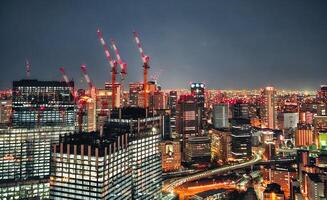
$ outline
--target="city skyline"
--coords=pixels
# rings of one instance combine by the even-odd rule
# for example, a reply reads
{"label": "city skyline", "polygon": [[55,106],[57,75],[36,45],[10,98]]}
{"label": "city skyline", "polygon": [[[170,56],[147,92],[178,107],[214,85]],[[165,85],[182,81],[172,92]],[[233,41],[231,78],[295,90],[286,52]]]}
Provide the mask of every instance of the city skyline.
{"label": "city skyline", "polygon": [[97,87],[104,87],[103,82],[110,79],[110,68],[107,63],[103,50],[97,39],[96,29],[100,28],[107,43],[114,37],[124,61],[128,63],[127,82],[142,81],[142,64],[131,31],[139,31],[146,54],[150,55],[150,75],[160,72],[159,81],[163,88],[188,88],[188,82],[192,80],[205,82],[209,88],[227,89],[232,88],[261,88],[267,85],[272,85],[278,88],[297,89],[317,89],[325,79],[327,59],[324,55],[327,29],[325,8],[327,2],[281,1],[268,2],[252,1],[246,2],[236,1],[231,2],[219,1],[196,2],[182,1],[150,2],[146,1],[130,2],[98,1],[94,3],[83,1],[76,3],[72,1],[31,1],[27,2],[9,1],[2,1],[0,8],[0,21],[2,25],[0,32],[2,69],[3,71],[0,82],[0,89],[11,88],[11,80],[25,79],[25,58],[31,62],[31,78],[54,80],[62,80],[58,68],[64,66],[69,77],[74,79],[79,87],[87,87],[80,70],[81,64],[86,63],[90,75]]}

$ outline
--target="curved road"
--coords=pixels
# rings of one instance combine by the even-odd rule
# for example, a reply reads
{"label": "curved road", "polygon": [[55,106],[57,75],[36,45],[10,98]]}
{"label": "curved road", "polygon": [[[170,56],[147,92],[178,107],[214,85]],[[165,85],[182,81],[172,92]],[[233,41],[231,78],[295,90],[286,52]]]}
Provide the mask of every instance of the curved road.
{"label": "curved road", "polygon": [[242,168],[247,167],[253,165],[257,163],[262,159],[261,156],[261,155],[254,153],[254,158],[251,160],[236,165],[228,166],[220,168],[210,170],[185,177],[182,178],[172,182],[173,183],[170,183],[163,188],[163,190],[172,194],[174,193],[174,188],[175,188],[185,183],[186,182],[197,180],[203,178],[220,173],[222,173],[228,171]]}

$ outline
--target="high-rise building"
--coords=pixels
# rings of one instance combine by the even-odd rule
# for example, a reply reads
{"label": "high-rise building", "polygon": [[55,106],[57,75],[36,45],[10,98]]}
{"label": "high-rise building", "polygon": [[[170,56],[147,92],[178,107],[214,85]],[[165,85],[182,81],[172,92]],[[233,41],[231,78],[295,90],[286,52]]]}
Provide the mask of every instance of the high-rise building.
{"label": "high-rise building", "polygon": [[0,124],[9,124],[11,121],[12,105],[12,101],[8,99],[1,99],[0,102]]}
{"label": "high-rise building", "polygon": [[134,82],[136,83],[130,83],[129,86],[129,105],[132,107],[138,107],[138,103],[139,101],[138,99],[140,95],[139,95],[140,93],[143,89],[143,83],[139,82]]}
{"label": "high-rise building", "polygon": [[12,128],[4,127],[0,128],[0,199],[48,199],[49,197],[50,155],[51,143],[55,143],[59,141],[59,136],[74,131],[74,127],[56,126],[47,127],[46,125],[41,127],[31,128]]}
{"label": "high-rise building", "polygon": [[204,128],[202,127],[206,124],[205,107],[205,85],[202,83],[192,83],[191,86],[191,93],[194,97],[196,101],[199,115],[200,120],[201,118],[200,124],[200,128]]}
{"label": "high-rise building", "polygon": [[295,132],[295,146],[298,147],[305,146],[307,147],[313,144],[314,144],[313,130],[313,126],[309,124],[305,124],[299,123]]}
{"label": "high-rise building", "polygon": [[236,103],[231,106],[232,114],[232,118],[237,119],[249,119],[249,106],[248,104],[241,101],[237,101]]}
{"label": "high-rise building", "polygon": [[180,169],[181,167],[181,150],[180,143],[179,141],[175,141],[165,140],[160,143],[160,147],[162,159],[162,168],[164,172],[172,171],[176,171]]}
{"label": "high-rise building", "polygon": [[250,158],[252,154],[251,135],[252,135],[251,131],[252,131],[250,126],[243,124],[245,125],[237,126],[232,126],[231,131],[231,136],[232,140],[231,147],[231,152],[232,156],[235,160],[248,159]]}
{"label": "high-rise building", "polygon": [[70,91],[74,86],[74,82],[71,82],[69,87],[65,82],[51,81],[25,80],[13,82],[13,98],[12,102],[13,122],[14,127],[55,126],[61,125],[70,126],[74,126],[75,120],[75,104],[73,96]]}
{"label": "high-rise building", "polygon": [[196,100],[193,95],[181,95],[179,99],[177,104],[176,115],[176,129],[180,139],[180,142],[182,142],[182,152],[183,152],[186,142],[187,139],[192,136],[196,136],[199,135],[200,123],[201,120],[199,116]]}
{"label": "high-rise building", "polygon": [[262,92],[262,100],[260,108],[260,114],[263,128],[267,128],[274,129],[276,128],[277,119],[276,104],[276,91],[274,87],[266,87]]}
{"label": "high-rise building", "polygon": [[185,148],[184,157],[185,161],[191,163],[209,163],[211,158],[211,141],[209,137],[205,136],[192,136],[187,139]]}
{"label": "high-rise building", "polygon": [[127,134],[119,134],[114,136],[106,132],[85,132],[66,135],[60,138],[59,144],[53,145],[52,162],[50,182],[51,188],[50,193],[51,199],[84,199],[119,200],[132,199],[132,178],[131,167],[129,164],[129,150]]}
{"label": "high-rise building", "polygon": [[213,106],[213,124],[215,128],[225,128],[229,127],[229,104],[217,104]]}
{"label": "high-rise building", "polygon": [[150,95],[149,107],[153,110],[155,110],[166,109],[167,107],[167,97],[165,93],[160,91],[157,91]]}
{"label": "high-rise building", "polygon": [[176,131],[176,114],[177,98],[177,91],[170,91],[169,94],[169,99],[168,104],[169,102],[169,108],[171,112],[170,117],[170,121],[171,131],[173,135]]}
{"label": "high-rise building", "polygon": [[[121,102],[122,104],[121,99],[122,101],[121,95],[122,95],[120,91],[121,91],[121,87],[120,83],[116,83],[114,84],[115,90],[116,91],[115,94],[116,94],[115,99],[115,106],[116,108],[121,107]],[[112,102],[111,104],[112,100],[113,92],[112,83],[108,82],[105,82],[105,90],[109,91],[112,94],[109,97],[109,101],[108,103],[110,104],[108,104],[111,109],[112,107]]]}
{"label": "high-rise building", "polygon": [[327,151],[327,116],[314,116],[313,122],[314,130],[314,141],[316,145],[319,149],[324,149],[324,147]]}
{"label": "high-rise building", "polygon": [[146,200],[159,199],[161,198],[162,176],[161,157],[159,149],[161,138],[161,116],[148,116],[147,110],[142,108],[126,108],[113,110],[112,114],[105,127],[104,132],[107,132],[112,135],[122,133],[128,133],[128,143],[130,150],[129,159],[132,169],[132,189],[133,199]]}
{"label": "high-rise building", "polygon": [[325,192],[324,194],[325,189],[325,185],[324,183],[319,176],[319,174],[316,174],[308,173],[306,177],[307,181],[307,186],[308,190],[307,193],[308,199],[312,200],[316,200],[325,199]]}
{"label": "high-rise building", "polygon": [[231,142],[232,144],[231,137],[231,133],[229,128],[222,128],[220,129],[216,129],[212,130],[211,137],[211,160],[220,164],[224,164],[228,162],[230,160],[231,156]]}
{"label": "high-rise building", "polygon": [[58,142],[60,135],[74,131],[75,127],[75,102],[71,91],[74,84],[72,81],[68,86],[65,82],[51,81],[22,80],[13,82],[12,113],[12,127],[1,130],[0,147],[0,162],[1,172],[0,179],[2,180],[0,188],[2,197],[9,199],[27,199],[31,198],[42,199],[49,199],[50,152],[50,147],[52,143]]}

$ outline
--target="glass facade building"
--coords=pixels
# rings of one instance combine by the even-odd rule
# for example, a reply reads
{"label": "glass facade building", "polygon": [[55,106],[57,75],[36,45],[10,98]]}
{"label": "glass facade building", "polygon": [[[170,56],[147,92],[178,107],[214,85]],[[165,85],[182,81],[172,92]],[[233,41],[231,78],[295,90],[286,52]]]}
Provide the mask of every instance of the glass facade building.
{"label": "glass facade building", "polygon": [[50,155],[51,143],[58,141],[60,135],[74,130],[73,128],[53,127],[43,127],[41,128],[24,128],[15,129],[13,128],[4,128],[0,129],[0,199],[14,199],[35,198],[44,199],[49,198],[49,186],[50,164]]}
{"label": "glass facade building", "polygon": [[51,188],[50,193],[51,199],[102,199],[119,200],[132,199],[132,176],[129,163],[129,150],[127,133],[117,136],[113,136],[107,133],[89,132],[72,134],[61,137],[60,144],[53,145],[52,167],[50,181]]}
{"label": "glass facade building", "polygon": [[160,116],[147,116],[147,111],[142,108],[122,108],[124,109],[114,111],[105,130],[107,129],[111,134],[124,133],[128,133],[129,158],[132,174],[132,198],[136,200],[146,200],[161,199],[162,177],[161,154],[160,154],[161,128],[162,128],[160,124],[161,118]]}
{"label": "glass facade building", "polygon": [[14,127],[23,127],[44,126],[59,126],[63,125],[68,126],[74,125],[75,119],[75,105],[73,96],[70,91],[75,86],[72,81],[69,86],[64,82],[54,81],[23,80],[13,82],[12,103],[13,120],[12,122]]}
{"label": "glass facade building", "polygon": [[73,81],[68,85],[64,82],[52,81],[22,80],[13,82],[12,95],[12,116],[8,127],[5,125],[0,127],[0,199],[49,199],[49,186],[50,166],[51,144],[58,142],[59,136],[70,132],[74,132],[75,126],[75,102],[71,91],[73,87]]}

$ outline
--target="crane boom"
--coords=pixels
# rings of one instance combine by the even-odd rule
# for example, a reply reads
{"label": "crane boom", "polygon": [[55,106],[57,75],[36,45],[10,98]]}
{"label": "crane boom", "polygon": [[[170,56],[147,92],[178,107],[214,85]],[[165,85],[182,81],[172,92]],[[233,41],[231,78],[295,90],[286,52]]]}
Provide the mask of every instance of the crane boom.
{"label": "crane boom", "polygon": [[133,32],[134,38],[135,40],[140,53],[142,61],[143,61],[143,70],[144,68],[143,75],[143,83],[144,101],[144,107],[147,108],[148,106],[148,71],[150,67],[149,64],[150,57],[144,54],[144,52],[137,32]]}
{"label": "crane boom", "polygon": [[121,103],[123,102],[123,98],[124,84],[127,73],[127,63],[123,62],[120,56],[118,49],[114,40],[115,39],[111,39],[111,44],[115,52],[118,63],[120,65],[121,71],[120,76],[121,74],[121,82],[120,80],[121,86],[120,94],[121,99]]}
{"label": "crane boom", "polygon": [[104,39],[103,38],[102,34],[100,30],[101,29],[97,29],[97,32],[98,38],[104,49],[107,60],[109,63],[111,67],[112,91],[112,108],[115,108],[116,92],[116,88],[115,81],[116,83],[117,65],[117,61],[112,60],[109,50],[109,49]]}
{"label": "crane boom", "polygon": [[86,81],[88,84],[90,89],[94,88],[93,87],[93,84],[88,74],[87,75],[86,65],[84,64],[82,64],[81,67],[82,72]]}
{"label": "crane boom", "polygon": [[65,72],[64,68],[63,67],[59,67],[61,68],[59,69],[62,75],[64,80],[69,88],[70,92],[76,102],[76,100],[77,98],[73,88],[72,88],[68,77],[66,73]]}

